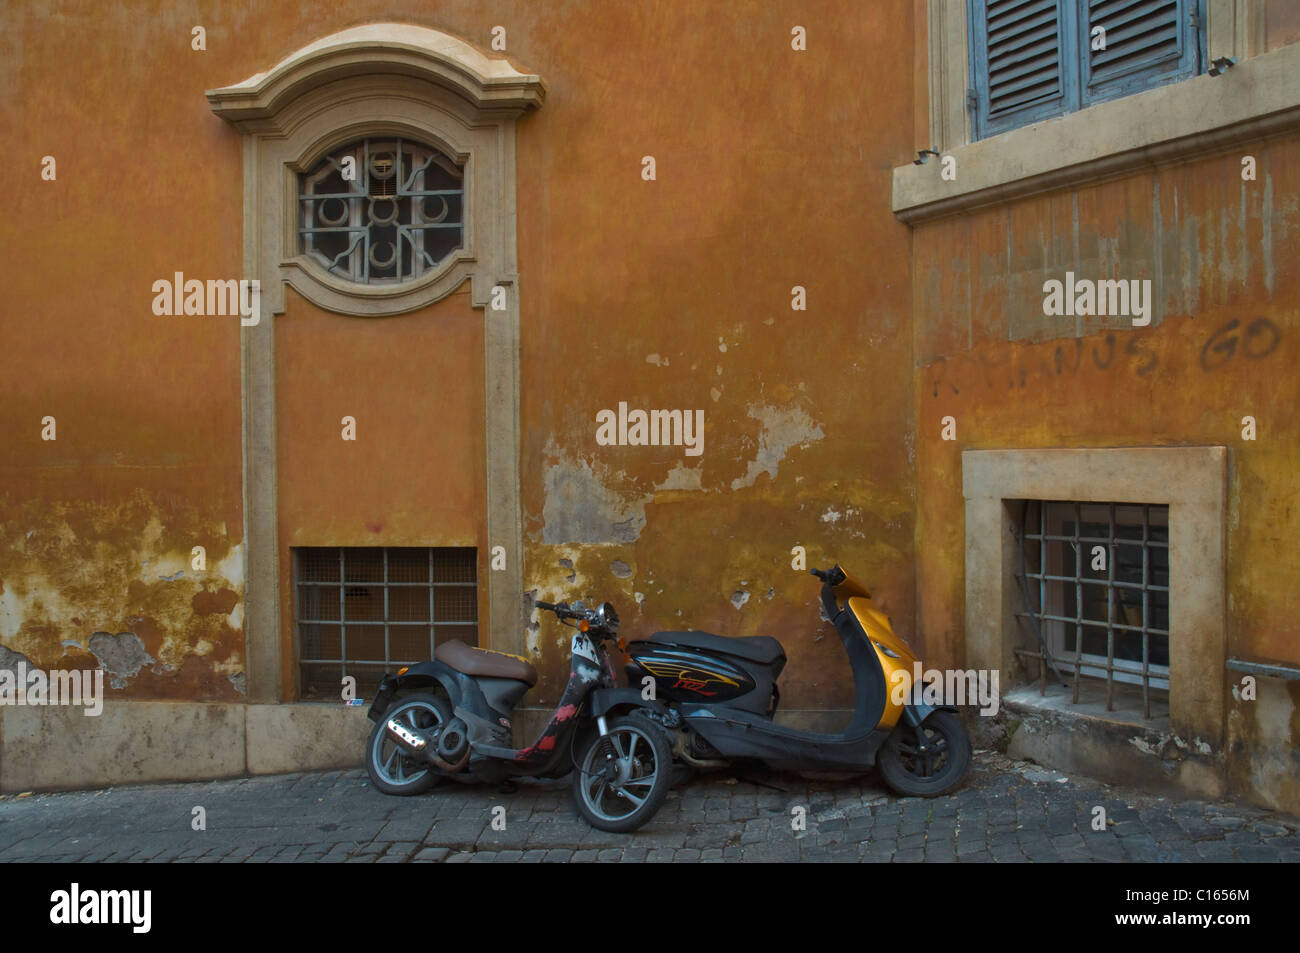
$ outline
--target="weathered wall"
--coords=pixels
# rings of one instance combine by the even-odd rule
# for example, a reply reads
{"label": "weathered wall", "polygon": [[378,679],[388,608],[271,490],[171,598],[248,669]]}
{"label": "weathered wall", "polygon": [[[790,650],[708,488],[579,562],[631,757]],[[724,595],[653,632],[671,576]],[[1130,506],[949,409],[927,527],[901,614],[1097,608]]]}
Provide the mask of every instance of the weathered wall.
{"label": "weathered wall", "polygon": [[[1300,484],[1294,474],[1300,454],[1300,380],[1293,371],[1300,354],[1300,273],[1295,252],[1299,215],[1300,139],[1242,143],[1240,150],[1113,181],[1029,199],[917,228],[914,246],[918,492],[919,627],[962,657],[964,541],[960,456],[961,449],[1206,444],[1228,445],[1231,452],[1228,511],[1228,655],[1300,663],[1300,599],[1293,584],[1300,566]],[[1300,804],[1291,754],[1300,742],[1300,684],[1270,685],[1267,703],[1230,702],[1227,743],[1238,756],[1228,763],[1238,785],[1278,804]],[[1043,316],[1043,282],[1069,270],[1081,277],[1151,278],[1156,305],[1151,327],[1134,329],[1128,317],[1080,318]],[[1242,154],[1257,157],[1258,180],[1242,181]],[[940,419],[956,417],[957,441],[940,440]],[[1258,440],[1242,440],[1242,418],[1250,414],[1258,423]],[[1203,677],[1229,678],[1218,668]]]}
{"label": "weathered wall", "polygon": [[1259,5],[1262,10],[1265,36],[1264,48],[1269,51],[1293,43],[1300,42],[1300,6],[1289,0],[1267,0]]}
{"label": "weathered wall", "polygon": [[[368,319],[328,314],[290,291],[285,314],[276,321],[278,484],[284,698],[296,697],[298,664],[295,656],[291,546],[471,546],[479,549],[479,579],[486,579],[488,568],[485,528],[482,316],[469,305],[467,285],[460,291],[426,309],[397,317]],[[342,417],[354,417],[356,440],[343,440]],[[480,586],[479,616],[486,620],[486,586]],[[486,625],[481,625],[480,644],[488,643]]]}
{"label": "weathered wall", "polygon": [[[0,133],[14,161],[8,211],[0,224],[0,247],[5,248],[0,421],[0,643],[45,668],[109,667],[108,693],[138,698],[239,699],[243,666],[238,317],[155,316],[151,283],[179,271],[191,277],[237,278],[240,261],[239,144],[207,112],[201,93],[208,72],[221,67],[188,49],[189,17],[156,3],[153,16],[101,4],[16,4],[0,9]],[[191,549],[206,547],[207,571],[191,569]],[[54,156],[57,180],[41,180],[42,156]],[[41,440],[43,416],[56,418],[56,440]]]}
{"label": "weathered wall", "polygon": [[[906,81],[911,63],[911,3],[835,3],[660,3],[558,6],[512,32],[512,50],[547,79],[547,105],[519,123],[519,241],[521,280],[525,585],[543,599],[583,596],[614,601],[632,638],[665,628],[698,628],[729,635],[766,634],[781,638],[791,659],[783,680],[783,708],[831,708],[851,705],[851,686],[838,639],[818,619],[816,580],[791,570],[791,547],[806,545],[810,566],[839,560],[872,584],[902,633],[911,638],[913,601],[908,307],[908,230],[889,213],[890,169],[908,156],[912,115]],[[622,402],[635,409],[704,409],[704,454],[686,457],[681,447],[598,446],[595,417]],[[564,672],[563,631],[545,617],[528,641],[544,653],[543,694],[554,698]],[[807,27],[809,52],[789,48],[794,24]],[[808,311],[791,311],[791,287],[807,288]],[[656,158],[657,181],[641,180],[641,159]]]}
{"label": "weathered wall", "polygon": [[[8,644],[46,663],[65,640],[140,629],[147,648],[198,670],[199,694],[173,680],[149,691],[171,697],[226,698],[242,665],[242,579],[153,581],[147,613],[126,580],[145,563],[209,538],[210,568],[241,543],[238,320],[158,317],[150,313],[149,283],[162,276],[238,277],[241,264],[240,137],[208,110],[202,91],[246,78],[313,38],[362,22],[399,18],[449,31],[487,47],[493,25],[506,26],[509,56],[546,77],[548,103],[518,126],[525,577],[540,597],[613,598],[632,636],[670,625],[779,634],[791,649],[789,704],[833,708],[850,698],[838,644],[816,620],[815,583],[790,569],[790,547],[806,545],[812,565],[840,559],[873,583],[906,636],[913,616],[907,230],[888,213],[889,170],[909,154],[913,101],[897,77],[912,74],[913,3],[797,3],[624,4],[451,2],[404,13],[367,1],[293,6],[10,4],[3,15],[5,139],[58,157],[59,180],[21,188],[4,230],[16,254],[8,304],[18,336],[3,356],[8,379],[29,382],[6,405],[5,535]],[[278,337],[281,540],[286,660],[292,644],[288,546],[331,541],[415,542],[436,525],[459,540],[481,526],[482,501],[463,490],[440,495],[425,466],[457,441],[456,470],[481,486],[482,449],[471,430],[376,415],[387,402],[426,401],[422,356],[442,347],[414,316],[378,322],[297,313],[294,296]],[[633,407],[705,410],[704,456],[687,458],[680,448],[596,447],[594,414],[623,400]],[[359,446],[341,445],[336,408],[317,401],[344,380],[356,355],[366,355],[384,386],[368,391]],[[31,556],[28,530],[56,537],[64,519],[93,526],[79,543],[89,562]],[[566,653],[550,628],[529,638],[546,673],[538,703],[554,696]],[[481,346],[454,315],[458,386],[478,387]],[[75,565],[88,593],[65,605],[50,595]],[[335,458],[376,440],[369,471]],[[59,415],[59,443],[38,441],[42,414]],[[790,50],[793,25],[807,28],[809,52]],[[200,597],[222,613],[191,608],[198,588],[234,594]],[[790,310],[793,285],[807,288],[808,311]],[[217,618],[231,649],[207,650]],[[206,27],[207,52],[190,50],[193,25]],[[658,160],[658,181],[640,179],[645,154]],[[447,411],[477,412],[463,395]],[[144,531],[153,518],[164,528],[157,542]],[[572,584],[560,559],[577,564]]]}

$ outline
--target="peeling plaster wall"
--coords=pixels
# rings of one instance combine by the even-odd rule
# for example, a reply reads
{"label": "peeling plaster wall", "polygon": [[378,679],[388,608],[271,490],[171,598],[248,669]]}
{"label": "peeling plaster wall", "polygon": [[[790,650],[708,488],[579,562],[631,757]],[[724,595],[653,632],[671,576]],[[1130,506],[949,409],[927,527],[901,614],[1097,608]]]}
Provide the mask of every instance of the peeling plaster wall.
{"label": "peeling plaster wall", "polygon": [[[454,0],[398,15],[486,45],[493,25],[507,24],[509,55],[545,76],[549,101],[517,124],[521,330],[521,463],[526,587],[551,596],[614,598],[636,632],[683,623],[730,633],[769,631],[790,643],[792,704],[833,708],[849,697],[840,651],[817,618],[815,582],[789,568],[791,546],[806,545],[812,566],[838,558],[872,581],[905,635],[912,621],[908,230],[889,214],[890,169],[910,151],[911,95],[860,96],[911,72],[912,3],[798,5],[799,22],[817,42],[815,55],[790,50],[791,8],[762,2],[516,3]],[[242,677],[242,579],[224,574],[223,553],[242,553],[238,322],[219,318],[156,318],[149,285],[160,276],[238,277],[241,263],[241,141],[205,107],[202,92],[254,74],[312,37],[395,14],[374,0],[335,9],[262,4],[199,11],[183,5],[142,16],[96,4],[12,5],[4,11],[1,120],[15,141],[37,142],[59,160],[59,181],[19,192],[5,226],[14,256],[7,296],[18,337],[0,357],[23,391],[0,406],[5,442],[4,622],[15,634],[0,643],[44,662],[73,643],[91,664],[91,637],[131,691],[190,698],[175,672],[194,672],[198,698],[237,697]],[[284,689],[294,680],[288,547],[316,543],[431,543],[452,535],[483,548],[481,500],[462,486],[481,482],[482,447],[451,423],[480,382],[471,338],[411,340],[420,315],[378,322],[321,317],[291,297],[278,349]],[[647,408],[705,410],[705,455],[685,458],[680,448],[597,448],[594,413],[622,400]],[[360,460],[334,461],[323,441],[336,441],[340,376],[361,354],[369,367],[368,415],[385,401],[419,399],[420,424],[360,419],[362,439],[385,441]],[[29,529],[42,546],[59,531],[57,507],[120,510],[101,527],[39,554],[21,547]],[[566,654],[559,642],[536,659],[547,675],[534,703],[544,705]],[[208,577],[177,576],[193,537],[209,546]],[[434,451],[422,426],[437,417],[461,446]],[[58,444],[38,441],[43,414],[59,415]],[[640,180],[640,156],[656,155],[658,181]],[[188,49],[195,22],[207,29],[207,52]],[[484,631],[483,642],[510,647],[518,634]],[[793,285],[807,288],[808,310],[789,309]],[[427,396],[442,387],[456,398],[440,411]],[[147,560],[161,579],[128,579]],[[329,409],[329,434],[306,418]],[[74,596],[64,585],[75,571],[86,577]],[[131,215],[105,215],[104,196]],[[145,530],[155,518],[164,536],[152,543]]]}
{"label": "peeling plaster wall", "polygon": [[[215,700],[238,700],[243,672],[242,559],[238,544],[230,544],[229,523],[208,523],[203,512],[189,505],[173,511],[141,488],[114,502],[29,500],[15,505],[9,495],[0,500],[0,643],[8,650],[0,659],[0,667],[13,669],[19,660],[43,669],[105,669],[109,697]],[[190,568],[195,544],[206,548],[206,570]]]}
{"label": "peeling plaster wall", "polygon": [[[202,92],[230,67],[218,55],[193,53],[182,39],[200,19],[193,8],[158,6],[142,11],[85,3],[6,4],[0,12],[0,122],[6,143],[23,144],[21,181],[0,224],[0,247],[5,248],[0,417],[0,643],[45,668],[96,668],[96,648],[118,671],[104,682],[110,706],[115,698],[238,701],[244,662],[238,317],[159,317],[152,313],[152,283],[177,271],[206,278],[238,278],[241,265],[240,149],[205,109]],[[229,43],[235,24],[209,23],[208,44]],[[44,154],[56,158],[57,180],[39,179]],[[191,549],[206,547],[206,571],[191,569]],[[42,440],[42,417],[55,417],[57,440]]]}
{"label": "peeling plaster wall", "polygon": [[[629,639],[672,628],[777,636],[791,657],[781,681],[783,709],[842,709],[851,705],[851,680],[838,637],[819,617],[816,580],[791,568],[791,547],[806,546],[809,567],[840,561],[870,584],[902,635],[926,646],[913,624],[913,579],[909,230],[890,213],[891,169],[911,155],[912,95],[896,78],[912,75],[912,3],[574,3],[553,8],[543,21],[511,18],[511,50],[546,77],[546,106],[518,122],[518,218],[521,277],[521,468],[526,589],[540,599],[608,599],[616,605]],[[704,410],[704,450],[697,458],[678,446],[599,446],[595,414],[622,401],[631,409]],[[543,674],[533,705],[555,700],[567,671],[567,634],[547,613],[535,613],[525,647]],[[803,24],[816,54],[790,51],[790,30]],[[656,157],[657,180],[639,178],[644,155]],[[806,288],[807,311],[790,309],[795,285]]]}
{"label": "peeling plaster wall", "polygon": [[[868,583],[899,631],[935,667],[963,663],[962,448],[1224,443],[1232,447],[1229,547],[1229,652],[1296,663],[1300,511],[1294,469],[1300,439],[1295,246],[1300,147],[1294,137],[1242,145],[1258,158],[1260,181],[1242,184],[1235,152],[908,229],[890,212],[891,170],[913,157],[927,105],[918,2],[553,2],[454,0],[397,13],[377,0],[341,6],[158,7],[147,15],[94,3],[8,4],[0,14],[0,129],[58,159],[59,180],[16,188],[0,236],[7,250],[0,462],[0,664],[107,667],[109,693],[132,699],[240,700],[244,682],[239,333],[236,319],[152,316],[150,283],[178,271],[208,279],[240,276],[242,231],[240,138],[208,110],[202,92],[252,75],[313,37],[395,15],[485,44],[493,25],[507,23],[509,55],[545,76],[549,99],[517,126],[522,522],[525,590],[538,598],[612,599],[630,637],[686,626],[732,635],[773,634],[787,646],[783,708],[844,709],[852,694],[840,644],[818,614],[816,582],[790,568],[791,547],[806,546],[810,566],[839,560]],[[285,681],[294,678],[288,546],[329,543],[428,544],[437,533],[482,547],[482,449],[472,429],[448,428],[454,454],[428,433],[441,416],[482,414],[471,398],[482,379],[479,313],[454,300],[424,316],[372,321],[322,316],[291,298],[279,345]],[[1267,687],[1253,709],[1235,701],[1227,723],[1233,784],[1295,808],[1296,688]],[[1101,320],[1051,328],[1041,318],[1041,280],[1066,269],[1154,278],[1160,314],[1147,330]],[[304,421],[361,357],[375,384],[358,396],[372,415],[393,402],[421,401],[415,431],[398,414],[360,428],[385,446],[336,467],[322,440],[337,441],[337,407],[319,437]],[[626,401],[630,408],[704,410],[704,455],[673,447],[598,446],[595,414]],[[554,702],[564,681],[567,640],[551,620],[534,617],[522,640],[543,676],[530,704]],[[1205,351],[1229,322],[1268,321],[1278,340],[1259,353]],[[1267,49],[1300,37],[1293,4],[1269,0]],[[1260,440],[1239,441],[1241,415],[1260,419]],[[790,25],[806,26],[810,51],[790,51]],[[957,416],[958,441],[940,443],[938,419]],[[450,408],[437,408],[434,367],[449,382]],[[188,49],[193,23],[207,27],[208,52]],[[518,632],[483,632],[484,644],[513,647]],[[57,416],[58,441],[40,440],[42,416]],[[207,571],[188,568],[193,545],[207,547]],[[656,157],[657,180],[641,180],[642,156]],[[806,289],[807,311],[790,310],[793,286]]]}
{"label": "peeling plaster wall", "polygon": [[[1300,228],[1300,137],[1288,136],[1110,182],[1067,190],[918,226],[915,237],[915,384],[918,437],[918,625],[945,647],[944,656],[962,658],[965,547],[960,453],[963,449],[1221,444],[1230,448],[1227,542],[1228,655],[1300,665],[1300,598],[1294,582],[1300,572],[1300,421],[1294,410],[1300,406],[1300,272],[1296,251]],[[1238,792],[1273,805],[1300,810],[1295,783],[1300,725],[1293,713],[1298,684],[1273,681],[1255,702],[1230,701],[1226,715],[1230,778]],[[1150,327],[1134,329],[1129,318],[1047,317],[1042,310],[1044,279],[1063,277],[1068,268],[1080,278],[1151,278],[1156,310]],[[1243,154],[1257,157],[1258,180],[1241,181]],[[957,440],[939,440],[943,416],[956,417]],[[1242,440],[1242,417],[1257,420],[1257,440]],[[1235,684],[1232,674],[1218,668],[1203,675]]]}

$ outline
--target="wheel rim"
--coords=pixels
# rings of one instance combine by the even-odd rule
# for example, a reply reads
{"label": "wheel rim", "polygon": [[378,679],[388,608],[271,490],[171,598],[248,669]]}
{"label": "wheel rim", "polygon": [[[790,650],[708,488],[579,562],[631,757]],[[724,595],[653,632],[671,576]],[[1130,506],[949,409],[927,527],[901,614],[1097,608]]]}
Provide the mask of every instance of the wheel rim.
{"label": "wheel rim", "polygon": [[927,725],[922,725],[914,729],[912,740],[900,740],[898,746],[899,762],[904,771],[916,779],[924,781],[934,781],[942,777],[952,762],[949,740],[943,732]]}
{"label": "wheel rim", "polygon": [[659,765],[654,745],[645,730],[631,725],[623,725],[614,728],[589,748],[581,769],[581,794],[586,807],[601,820],[616,822],[628,818],[644,805],[658,779]]}
{"label": "wheel rim", "polygon": [[[407,786],[419,782],[428,774],[430,768],[408,754],[381,728],[377,735],[372,756],[372,765],[377,776],[387,784],[397,787]],[[385,716],[385,721],[392,718],[409,727],[423,732],[442,724],[442,715],[429,701],[418,700],[400,706]]]}

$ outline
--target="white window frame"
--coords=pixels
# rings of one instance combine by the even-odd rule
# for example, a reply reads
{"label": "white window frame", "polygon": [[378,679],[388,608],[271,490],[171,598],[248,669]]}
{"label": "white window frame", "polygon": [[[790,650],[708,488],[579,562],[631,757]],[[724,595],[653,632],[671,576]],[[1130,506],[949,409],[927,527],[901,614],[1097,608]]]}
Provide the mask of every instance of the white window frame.
{"label": "white window frame", "polygon": [[1207,0],[1207,47],[1209,61],[1228,55],[1237,64],[1220,76],[1201,75],[973,141],[966,95],[969,82],[967,0],[927,0],[929,141],[916,144],[916,150],[931,149],[956,159],[956,177],[942,177],[943,163],[932,159],[919,165],[911,163],[893,169],[892,209],[899,220],[914,224],[1061,188],[1075,187],[1141,168],[1237,147],[1243,140],[1267,136],[1300,127],[1300,43],[1263,53],[1261,6],[1248,0]]}

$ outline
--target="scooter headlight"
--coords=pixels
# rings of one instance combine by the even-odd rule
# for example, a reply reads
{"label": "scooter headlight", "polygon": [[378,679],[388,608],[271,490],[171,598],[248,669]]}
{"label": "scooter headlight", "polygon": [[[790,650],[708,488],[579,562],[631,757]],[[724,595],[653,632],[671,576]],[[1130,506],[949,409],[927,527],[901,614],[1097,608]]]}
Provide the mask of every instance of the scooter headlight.
{"label": "scooter headlight", "polygon": [[619,619],[613,605],[609,602],[605,602],[596,610],[595,617],[595,624],[612,632],[616,630],[619,624]]}

